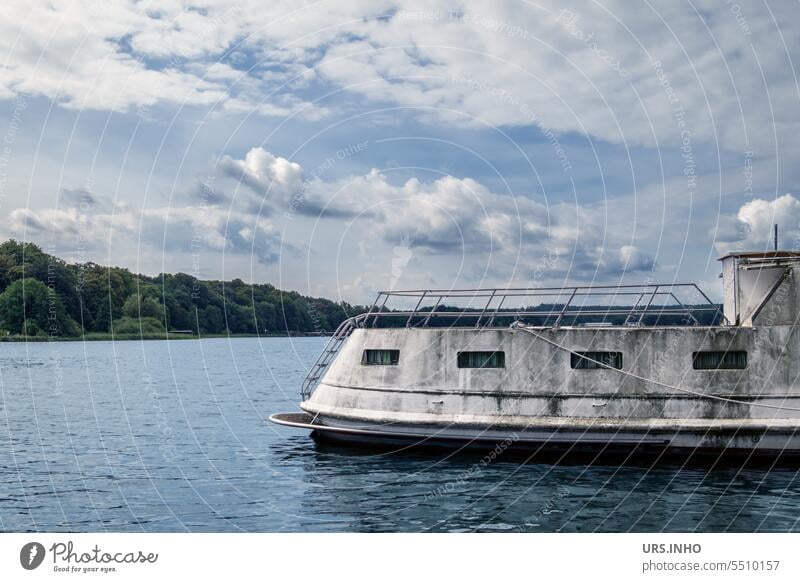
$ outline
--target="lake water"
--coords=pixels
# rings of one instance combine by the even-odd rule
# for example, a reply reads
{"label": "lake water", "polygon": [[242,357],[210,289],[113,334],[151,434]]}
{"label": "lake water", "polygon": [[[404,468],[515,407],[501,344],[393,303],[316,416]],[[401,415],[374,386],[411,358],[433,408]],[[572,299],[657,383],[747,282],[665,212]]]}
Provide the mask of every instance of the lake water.
{"label": "lake water", "polygon": [[725,469],[558,466],[503,458],[482,467],[480,458],[363,453],[317,446],[305,432],[271,425],[266,419],[272,412],[297,410],[298,388],[306,370],[325,344],[326,338],[268,338],[130,342],[0,343],[0,531],[527,531],[799,531],[800,473],[793,469]]}

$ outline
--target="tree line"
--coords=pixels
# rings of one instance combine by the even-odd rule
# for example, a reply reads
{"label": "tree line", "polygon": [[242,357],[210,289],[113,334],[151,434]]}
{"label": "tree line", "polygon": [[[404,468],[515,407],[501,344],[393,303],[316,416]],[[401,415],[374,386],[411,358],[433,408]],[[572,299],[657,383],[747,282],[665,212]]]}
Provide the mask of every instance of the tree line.
{"label": "tree line", "polygon": [[169,331],[190,332],[194,334],[283,334],[333,331],[344,319],[365,311],[364,307],[280,290],[269,284],[248,284],[239,279],[228,281],[200,280],[184,273],[163,274],[153,277],[133,273],[124,268],[103,266],[91,263],[72,264],[45,252],[35,244],[10,240],[0,244],[0,335],[74,337],[95,333],[159,336]]}

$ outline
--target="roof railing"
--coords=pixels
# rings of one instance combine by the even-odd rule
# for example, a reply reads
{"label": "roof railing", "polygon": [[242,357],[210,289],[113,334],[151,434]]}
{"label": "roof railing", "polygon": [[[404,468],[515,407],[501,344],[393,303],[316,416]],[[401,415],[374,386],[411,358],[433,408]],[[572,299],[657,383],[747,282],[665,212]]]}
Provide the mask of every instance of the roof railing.
{"label": "roof railing", "polygon": [[[405,318],[405,327],[428,327],[434,318],[474,320],[471,325],[475,327],[492,327],[498,318],[516,317],[554,319],[550,326],[557,327],[570,318],[589,317],[615,318],[627,326],[642,326],[653,316],[675,315],[685,317],[685,325],[700,325],[698,314],[711,313],[713,321],[723,321],[722,306],[713,302],[696,283],[664,283],[636,285],[584,285],[557,287],[515,288],[437,289],[395,290],[379,291],[375,300],[367,312],[355,322],[356,327],[377,327],[379,320]],[[581,300],[584,305],[589,297],[600,298],[637,298],[628,305],[609,305],[597,310],[597,305],[584,307],[576,304]],[[461,308],[447,304],[448,300],[478,300],[485,298],[485,302],[472,307]],[[392,309],[391,299],[417,300],[411,309]],[[688,303],[679,299],[679,291],[697,292],[700,303]],[[564,297],[566,301],[553,303],[550,310],[535,309],[544,303],[542,299]],[[509,299],[525,300],[529,304],[522,308],[503,308]],[[426,300],[433,302],[431,306],[423,306]]]}

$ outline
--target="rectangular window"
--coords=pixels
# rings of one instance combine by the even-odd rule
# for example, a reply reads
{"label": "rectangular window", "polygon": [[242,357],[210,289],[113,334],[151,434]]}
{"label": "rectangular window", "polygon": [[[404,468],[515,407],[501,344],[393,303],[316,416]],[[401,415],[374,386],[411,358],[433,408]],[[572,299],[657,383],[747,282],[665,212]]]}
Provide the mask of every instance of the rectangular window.
{"label": "rectangular window", "polygon": [[698,370],[740,369],[745,369],[747,366],[747,351],[702,351],[693,353],[693,369]]}
{"label": "rectangular window", "polygon": [[364,349],[362,356],[362,365],[392,365],[390,366],[398,365],[399,359],[399,350],[383,349]]}
{"label": "rectangular window", "polygon": [[476,351],[474,352],[458,352],[457,357],[458,368],[505,368],[505,354],[501,351]]}
{"label": "rectangular window", "polygon": [[570,363],[572,369],[598,369],[609,368],[622,369],[622,352],[587,351],[572,353]]}

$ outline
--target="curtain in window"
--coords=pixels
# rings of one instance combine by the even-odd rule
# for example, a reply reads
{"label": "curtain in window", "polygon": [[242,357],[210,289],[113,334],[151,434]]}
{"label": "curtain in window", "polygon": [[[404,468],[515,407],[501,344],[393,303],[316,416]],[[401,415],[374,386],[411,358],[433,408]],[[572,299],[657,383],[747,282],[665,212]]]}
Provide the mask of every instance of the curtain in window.
{"label": "curtain in window", "polygon": [[699,370],[734,369],[745,369],[747,366],[747,351],[704,351],[702,352],[695,352],[693,356],[693,368]]}
{"label": "curtain in window", "polygon": [[494,352],[483,351],[479,352],[458,352],[458,368],[501,368],[505,367],[504,352]]}
{"label": "curtain in window", "polygon": [[399,350],[390,350],[368,349],[363,351],[362,360],[362,365],[397,365],[399,361]]}
{"label": "curtain in window", "polygon": [[622,369],[622,352],[616,352],[590,351],[588,352],[578,352],[571,354],[571,367],[574,369],[602,369],[608,367],[618,369]]}

